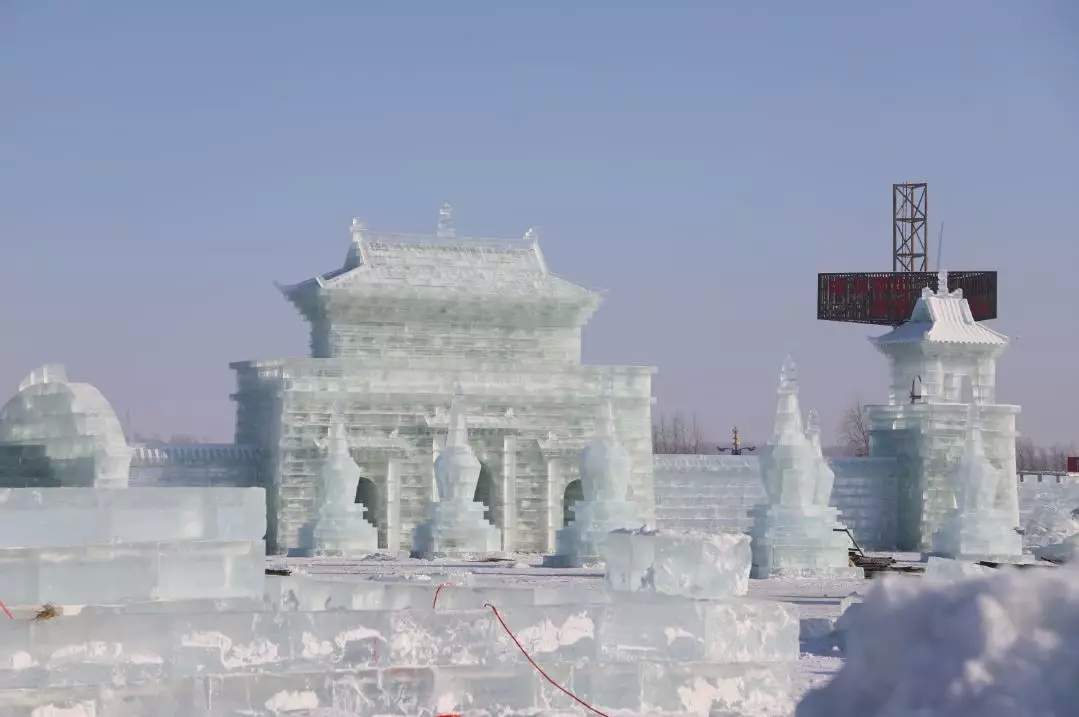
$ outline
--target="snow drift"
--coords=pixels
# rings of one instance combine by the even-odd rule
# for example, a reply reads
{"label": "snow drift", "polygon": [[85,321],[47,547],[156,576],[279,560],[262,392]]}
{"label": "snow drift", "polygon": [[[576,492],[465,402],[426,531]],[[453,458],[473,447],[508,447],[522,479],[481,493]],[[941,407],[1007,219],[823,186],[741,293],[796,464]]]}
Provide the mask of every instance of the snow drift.
{"label": "snow drift", "polygon": [[1079,698],[1079,567],[1004,571],[989,576],[947,583],[907,577],[890,576],[871,588],[858,612],[852,616],[846,638],[846,664],[830,683],[807,694],[797,709],[796,717],[1050,717],[1075,715]]}

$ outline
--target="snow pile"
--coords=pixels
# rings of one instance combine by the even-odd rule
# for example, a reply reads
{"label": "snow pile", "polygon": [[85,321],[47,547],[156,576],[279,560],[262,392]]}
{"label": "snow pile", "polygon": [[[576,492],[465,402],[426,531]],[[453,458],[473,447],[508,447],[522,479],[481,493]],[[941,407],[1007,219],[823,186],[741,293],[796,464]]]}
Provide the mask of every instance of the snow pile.
{"label": "snow pile", "polygon": [[894,576],[874,586],[852,618],[846,637],[846,664],[830,683],[807,694],[797,709],[796,717],[1048,717],[1074,715],[1079,701],[1079,568],[1004,570],[991,576],[947,583]]}

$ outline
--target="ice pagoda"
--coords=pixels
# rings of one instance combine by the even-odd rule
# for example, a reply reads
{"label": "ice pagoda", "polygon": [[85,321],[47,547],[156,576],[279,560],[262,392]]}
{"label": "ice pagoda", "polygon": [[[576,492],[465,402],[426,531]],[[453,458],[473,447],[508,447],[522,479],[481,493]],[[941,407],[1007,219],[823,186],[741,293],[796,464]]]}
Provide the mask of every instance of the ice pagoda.
{"label": "ice pagoda", "polygon": [[601,560],[607,535],[612,531],[641,529],[645,527],[638,504],[629,499],[628,492],[632,463],[628,453],[619,441],[615,429],[615,420],[610,403],[606,402],[601,405],[597,421],[596,434],[579,456],[579,469],[583,486],[583,499],[573,505],[574,520],[556,534],[556,553],[547,563],[553,566],[578,567]]}
{"label": "ice pagoda", "polygon": [[1015,471],[1015,425],[1020,406],[996,404],[996,361],[1010,341],[1007,337],[974,320],[961,288],[949,292],[947,272],[940,273],[937,292],[926,287],[915,304],[909,321],[871,341],[890,363],[891,385],[888,405],[868,406],[871,435],[871,456],[898,458],[898,549],[928,552],[946,514],[955,507],[953,477],[968,446],[970,405],[977,404],[978,429],[986,460],[998,474],[996,504],[1015,528],[1020,524]]}
{"label": "ice pagoda", "polygon": [[354,219],[344,264],[338,269],[279,289],[310,324],[310,357],[250,361],[231,364],[237,375],[236,443],[260,450],[259,482],[267,488],[269,547],[277,553],[297,547],[299,528],[313,519],[320,455],[311,449],[313,439],[325,435],[336,402],[342,405],[354,457],[364,469],[356,494],[379,533],[380,548],[394,552],[411,547],[411,530],[423,519],[425,505],[437,495],[434,462],[448,432],[445,399],[459,382],[469,403],[469,440],[481,467],[474,496],[498,531],[502,551],[553,552],[556,532],[567,522],[567,497],[581,495],[576,458],[594,431],[597,407],[611,384],[623,444],[632,459],[631,486],[645,520],[654,516],[651,446],[651,367],[582,365],[581,331],[601,303],[601,295],[550,273],[534,229],[517,239],[468,238],[456,235],[451,207],[443,206],[433,235],[412,235],[376,232]]}
{"label": "ice pagoda", "polygon": [[327,439],[319,442],[318,447],[324,451],[324,457],[318,474],[317,501],[314,518],[301,532],[301,553],[310,556],[356,556],[378,551],[378,536],[375,527],[365,519],[364,514],[369,508],[355,500],[362,471],[351,456],[346,428],[340,415],[334,415]]}
{"label": "ice pagoda", "polygon": [[774,434],[760,454],[761,474],[768,500],[753,509],[752,546],[752,576],[761,578],[776,577],[862,577],[862,569],[849,566],[848,549],[849,541],[838,519],[838,509],[829,505],[834,477],[822,454],[815,413],[808,427],[804,427],[799,403],[796,367],[789,356],[783,364],[780,375]]}
{"label": "ice pagoda", "polygon": [[500,538],[497,529],[486,520],[484,505],[473,499],[481,471],[481,464],[469,445],[463,394],[459,386],[451,403],[446,441],[434,462],[437,494],[426,506],[424,518],[413,531],[412,556],[429,559],[439,557],[490,557],[499,552]]}
{"label": "ice pagoda", "polygon": [[976,405],[971,404],[968,411],[967,436],[964,452],[952,475],[954,507],[946,513],[940,527],[933,536],[933,550],[936,555],[963,560],[1021,561],[1023,556],[1022,536],[1016,531],[1017,525],[1008,508],[1009,503],[1000,499],[1001,492],[1017,492],[1015,476],[1006,476],[986,458]]}

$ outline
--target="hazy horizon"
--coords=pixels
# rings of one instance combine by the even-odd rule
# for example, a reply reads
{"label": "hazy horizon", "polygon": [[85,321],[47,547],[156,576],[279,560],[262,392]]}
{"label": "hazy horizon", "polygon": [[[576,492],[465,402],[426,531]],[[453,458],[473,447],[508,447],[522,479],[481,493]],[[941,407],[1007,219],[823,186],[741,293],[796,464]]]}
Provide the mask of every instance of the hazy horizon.
{"label": "hazy horizon", "polygon": [[994,6],[970,0],[893,6],[848,2],[740,7],[680,2],[614,11],[559,2],[536,6],[238,2],[185,4],[14,2],[0,7],[0,70],[11,110],[3,115],[2,274],[0,401],[7,401],[25,375],[44,362],[64,363],[72,379],[96,384],[137,433],[232,441],[234,361],[307,355],[307,326],[272,284],[296,282],[341,266],[354,215],[377,231],[432,232],[441,202],[453,203],[461,235],[519,236],[535,225],[552,272],[607,294],[583,338],[586,363],[655,365],[656,412],[697,414],[707,439],[726,444],[736,423],[747,441],[764,441],[771,431],[779,366],[788,352],[799,362],[803,409],[818,408],[829,444],[844,410],[857,398],[873,404],[887,399],[886,364],[866,339],[884,330],[815,321],[816,272],[890,270],[892,182],[928,181],[931,252],[944,221],[943,269],[1000,271],[1000,318],[989,325],[1017,339],[998,363],[999,401],[1022,404],[1018,431],[1042,445],[1079,443],[1076,296],[1079,244],[1072,211],[1079,193],[1079,7],[1064,0]]}

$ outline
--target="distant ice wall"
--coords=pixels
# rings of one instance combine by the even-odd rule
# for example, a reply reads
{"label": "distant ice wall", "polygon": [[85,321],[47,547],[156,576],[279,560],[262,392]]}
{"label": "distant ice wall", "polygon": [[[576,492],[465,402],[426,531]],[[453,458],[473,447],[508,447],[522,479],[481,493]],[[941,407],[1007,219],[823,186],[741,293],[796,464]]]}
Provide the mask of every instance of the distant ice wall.
{"label": "distant ice wall", "polygon": [[[699,530],[709,532],[745,532],[750,526],[749,508],[766,500],[757,457],[720,455],[658,455],[654,457],[657,528]],[[864,549],[894,549],[897,542],[897,465],[891,458],[842,458],[829,460],[829,464],[836,475],[831,504],[839,509],[843,520]],[[1079,476],[1044,472],[1019,474],[1018,489],[1022,526],[1039,510],[1071,510],[1079,507]]]}
{"label": "distant ice wall", "polygon": [[[654,458],[657,528],[699,530],[709,532],[746,532],[752,524],[748,509],[766,499],[757,456],[701,455],[658,455]],[[896,464],[892,459],[856,458],[829,461],[836,475],[831,504],[840,510],[841,517],[861,546],[867,549],[887,549],[895,544],[896,506]]]}
{"label": "distant ice wall", "polygon": [[257,450],[251,447],[233,444],[192,444],[188,445],[134,445],[129,484],[133,487],[253,487],[258,485],[258,473]]}

